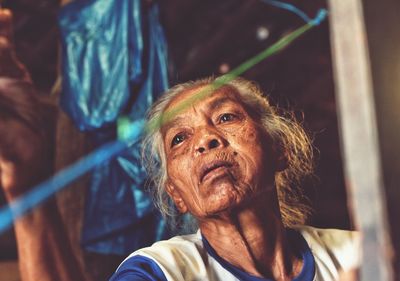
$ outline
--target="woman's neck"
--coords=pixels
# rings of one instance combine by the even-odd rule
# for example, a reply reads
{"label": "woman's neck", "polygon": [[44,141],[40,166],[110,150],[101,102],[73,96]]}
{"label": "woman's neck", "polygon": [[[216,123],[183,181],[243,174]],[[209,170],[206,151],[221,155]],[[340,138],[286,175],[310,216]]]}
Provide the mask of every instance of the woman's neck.
{"label": "woman's neck", "polygon": [[270,198],[277,198],[268,193],[264,193],[253,200],[251,205],[247,205],[217,216],[200,221],[200,228],[202,233],[219,256],[231,264],[252,275],[260,277],[271,278],[275,280],[291,280],[300,273],[302,266],[302,262],[295,251],[290,246],[285,230],[281,221],[278,204],[275,200]]}

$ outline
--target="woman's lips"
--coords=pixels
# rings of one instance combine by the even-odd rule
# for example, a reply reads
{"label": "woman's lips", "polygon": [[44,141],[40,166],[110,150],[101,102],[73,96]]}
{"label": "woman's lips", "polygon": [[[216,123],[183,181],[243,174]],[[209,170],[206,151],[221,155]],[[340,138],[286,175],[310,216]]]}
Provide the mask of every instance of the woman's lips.
{"label": "woman's lips", "polygon": [[211,177],[218,175],[221,173],[225,173],[226,172],[228,168],[232,167],[232,163],[225,161],[217,160],[206,164],[201,167],[200,178],[200,182],[202,182],[206,180]]}
{"label": "woman's lips", "polygon": [[202,182],[206,182],[207,180],[211,180],[217,177],[219,177],[228,173],[228,170],[229,168],[225,166],[221,166],[216,168],[210,171],[203,177]]}

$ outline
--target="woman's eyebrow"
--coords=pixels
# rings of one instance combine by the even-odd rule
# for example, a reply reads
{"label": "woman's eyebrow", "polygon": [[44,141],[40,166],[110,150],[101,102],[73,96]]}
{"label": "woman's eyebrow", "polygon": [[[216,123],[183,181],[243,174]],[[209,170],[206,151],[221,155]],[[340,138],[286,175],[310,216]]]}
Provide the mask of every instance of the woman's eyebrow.
{"label": "woman's eyebrow", "polygon": [[224,103],[231,102],[236,102],[230,97],[225,97],[218,98],[210,102],[209,106],[208,107],[209,110],[212,111],[218,108],[224,104]]}
{"label": "woman's eyebrow", "polygon": [[185,118],[181,116],[177,116],[172,120],[164,124],[161,128],[162,133],[165,134],[167,133],[167,131],[174,127],[181,125],[185,119]]}
{"label": "woman's eyebrow", "polygon": [[[220,107],[224,104],[229,102],[230,103],[236,103],[237,101],[228,96],[224,96],[224,97],[217,98],[213,100],[208,104],[207,108],[210,112]],[[169,130],[174,127],[181,125],[186,119],[185,117],[181,116],[178,115],[170,121],[166,122],[161,128],[162,133],[164,134]]]}

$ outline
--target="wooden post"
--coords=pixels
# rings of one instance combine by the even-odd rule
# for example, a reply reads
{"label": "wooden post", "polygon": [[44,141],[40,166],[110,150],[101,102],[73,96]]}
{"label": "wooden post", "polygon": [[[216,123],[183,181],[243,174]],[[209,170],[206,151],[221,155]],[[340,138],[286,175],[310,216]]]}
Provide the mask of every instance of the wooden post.
{"label": "wooden post", "polygon": [[391,246],[388,229],[385,199],[385,191],[383,187],[383,178],[381,168],[381,164],[373,90],[367,41],[361,0],[329,0],[330,12],[331,37],[335,71],[335,79],[336,95],[346,181],[349,198],[349,204],[357,227],[362,233],[362,257],[360,273],[361,280],[388,281],[394,280],[391,268]]}

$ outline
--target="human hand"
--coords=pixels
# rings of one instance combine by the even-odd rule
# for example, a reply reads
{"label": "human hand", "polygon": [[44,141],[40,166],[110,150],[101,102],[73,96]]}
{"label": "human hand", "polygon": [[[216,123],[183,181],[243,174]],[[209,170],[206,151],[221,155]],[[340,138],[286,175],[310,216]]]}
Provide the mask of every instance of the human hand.
{"label": "human hand", "polygon": [[3,76],[12,78],[21,79],[27,81],[31,81],[29,73],[23,64],[19,60],[16,54],[13,39],[13,35],[12,14],[10,10],[0,8],[0,76]]}

